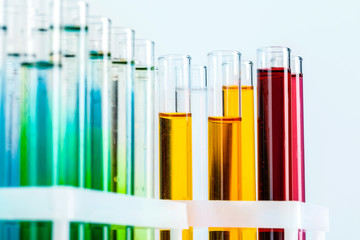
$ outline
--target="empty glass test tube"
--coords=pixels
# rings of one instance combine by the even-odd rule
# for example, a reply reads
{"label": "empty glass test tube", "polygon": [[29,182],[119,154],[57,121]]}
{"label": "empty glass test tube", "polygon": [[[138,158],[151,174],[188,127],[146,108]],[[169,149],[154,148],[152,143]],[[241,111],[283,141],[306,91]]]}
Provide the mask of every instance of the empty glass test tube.
{"label": "empty glass test tube", "polygon": [[[212,51],[208,55],[208,136],[209,194],[209,200],[241,200],[241,188],[240,184],[241,176],[240,172],[241,148],[240,142],[241,138],[241,103],[240,66],[241,54],[236,51]],[[239,239],[239,228],[209,228],[209,240],[226,239]]]}
{"label": "empty glass test tube", "polygon": [[[190,98],[190,56],[184,55],[164,55],[159,58],[158,74],[159,86],[159,139],[160,199],[183,200],[192,200],[193,195],[192,186],[192,124]],[[160,240],[170,239],[170,230],[160,230]],[[182,230],[183,239],[192,239],[192,229],[189,230]]]}
{"label": "empty glass test tube", "polygon": [[[289,84],[291,79],[290,68],[290,49],[283,47],[265,47],[257,50],[258,60],[258,68],[257,72],[258,76],[258,200],[266,200],[285,201],[289,200],[289,181],[290,137],[289,116],[290,118]],[[279,240],[284,238],[284,229],[259,229],[259,240],[270,239]]]}
{"label": "empty glass test tube", "polygon": [[[240,200],[249,201],[256,201],[256,187],[255,152],[255,126],[254,117],[255,119],[254,110],[254,93],[253,70],[253,63],[250,61],[241,61],[241,114],[242,118],[241,133],[241,160],[240,171],[241,181],[240,179],[241,191]],[[240,239],[257,240],[257,229],[243,228],[240,231]]]}
{"label": "empty glass test tube", "polygon": [[[207,146],[207,133],[208,129],[207,124],[207,70],[205,65],[191,65],[191,101],[192,123],[192,156],[193,162],[192,166],[193,184],[193,200],[208,200],[208,169]],[[208,238],[209,233],[207,228],[193,228],[193,239],[200,239],[204,240]]]}
{"label": "empty glass test tube", "polygon": [[[135,33],[134,30],[127,28],[113,27],[111,37],[112,64],[111,71],[112,86],[111,95],[112,127],[111,126],[112,136],[112,162],[111,176],[112,182],[111,189],[113,192],[134,195],[134,37]],[[111,238],[116,239],[133,238],[133,227],[116,226],[112,225]]]}
{"label": "empty glass test tube", "polygon": [[[304,118],[303,95],[303,80],[302,63],[303,59],[299,56],[291,56],[291,71],[290,94],[290,115],[291,147],[290,170],[290,200],[297,201],[305,202],[305,165],[304,158],[305,154],[304,149]],[[302,240],[306,239],[306,234],[304,230],[299,230],[299,235],[298,239]]]}
{"label": "empty glass test tube", "polygon": [[60,154],[58,166],[59,185],[81,186],[84,187],[83,169],[84,159],[84,144],[85,136],[84,131],[85,109],[85,89],[87,57],[87,34],[88,30],[87,23],[87,16],[88,8],[86,2],[66,0],[62,1],[63,14],[61,24],[61,60],[62,68],[60,92],[61,99],[60,108]]}
{"label": "empty glass test tube", "polygon": [[[135,39],[135,71],[134,94],[134,102],[135,108],[134,117],[135,121],[134,128],[135,133],[134,144],[134,166],[135,170],[134,181],[134,195],[149,198],[154,198],[154,123],[154,87],[155,82],[154,55],[154,41]],[[154,229],[144,228],[135,228],[134,235],[134,240],[150,240],[154,239]]]}

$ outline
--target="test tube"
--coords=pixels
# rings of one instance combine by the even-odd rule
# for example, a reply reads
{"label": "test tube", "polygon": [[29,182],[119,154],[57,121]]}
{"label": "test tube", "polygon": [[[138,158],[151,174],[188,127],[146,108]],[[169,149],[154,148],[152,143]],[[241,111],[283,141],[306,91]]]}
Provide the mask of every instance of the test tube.
{"label": "test tube", "polygon": [[[192,123],[190,99],[190,56],[184,55],[164,55],[159,58],[158,74],[159,80],[159,157],[160,179],[160,198],[174,200],[192,200],[193,195],[192,186]],[[170,239],[170,230],[160,230],[160,240]],[[183,239],[192,239],[192,229],[182,231]]]}
{"label": "test tube", "polygon": [[[192,143],[193,175],[193,200],[208,200],[208,169],[207,146],[207,74],[207,70],[205,65],[191,65],[191,107],[193,128],[192,129]],[[208,228],[193,228],[193,239],[199,239],[203,240],[208,239]]]}
{"label": "test tube", "polygon": [[87,52],[87,14],[88,8],[86,2],[80,1],[63,0],[62,4],[63,12],[61,27],[61,49],[62,78],[60,89],[61,93],[60,116],[60,156],[58,166],[59,185],[80,186],[84,186],[81,175],[83,171],[81,168],[84,158],[84,148],[82,147],[84,143],[84,122],[85,112],[84,108],[85,104],[85,84]]}
{"label": "test tube", "polygon": [[[291,149],[290,172],[290,200],[297,201],[305,202],[305,174],[304,151],[304,127],[303,92],[303,80],[302,63],[303,59],[299,56],[292,56],[291,61],[291,71],[290,94],[290,117],[291,139]],[[299,239],[303,240],[306,239],[306,234],[304,230],[299,230]]]}
{"label": "test tube", "polygon": [[[12,111],[12,107],[16,107],[16,106],[11,106],[16,95],[20,90],[14,91],[14,81],[18,85],[18,80],[20,63],[11,61],[13,60],[10,53],[15,46],[20,48],[21,44],[17,44],[21,38],[14,43],[14,35],[21,32],[19,27],[16,32],[14,27],[18,27],[21,18],[17,18],[17,22],[12,21],[17,17],[22,17],[8,2],[6,7],[6,1],[0,1],[0,86],[0,187],[19,186],[19,157],[14,152],[18,153],[18,143],[19,137],[18,133],[19,125],[15,129],[13,125],[16,121],[19,115],[18,112]],[[19,223],[12,221],[0,221],[0,239],[13,240],[19,239]],[[12,134],[12,130],[17,130],[17,133],[14,132],[14,139]],[[11,113],[16,114],[13,120]],[[10,72],[11,68],[17,72]],[[16,109],[19,110],[18,105]],[[14,142],[16,138],[18,140]]]}
{"label": "test tube", "polygon": [[6,147],[5,149],[6,153],[5,160],[7,164],[6,172],[9,176],[6,185],[11,186],[20,186],[20,150],[19,146],[20,134],[20,107],[19,103],[20,93],[20,75],[21,61],[24,56],[23,42],[21,40],[23,37],[23,27],[24,23],[23,19],[24,11],[20,6],[9,4],[7,11],[7,33],[6,62],[6,116],[5,120],[6,138]]}
{"label": "test tube", "polygon": [[133,141],[134,135],[133,127],[134,115],[134,105],[133,101],[134,87],[134,30],[127,28],[113,27],[112,32],[111,46],[112,52],[112,60],[111,75],[113,87],[111,92],[112,124],[112,151],[113,157],[112,168],[112,191],[115,192],[133,195],[133,171],[134,145]]}
{"label": "test tube", "polygon": [[[255,158],[255,144],[254,99],[253,65],[252,61],[241,61],[241,108],[242,112],[241,114],[242,118],[241,135],[241,163],[240,167],[241,185],[241,193],[240,200],[249,201],[256,201],[256,181]],[[257,230],[252,228],[242,228],[240,231],[241,239],[256,240],[257,238]]]}
{"label": "test tube", "polygon": [[[110,45],[110,29],[111,22],[108,18],[102,17],[88,17],[89,33],[88,31],[89,41],[88,50],[89,50],[88,73],[86,84],[85,129],[85,187],[98,190],[110,191],[111,182],[110,177],[111,147],[111,93],[112,85],[110,75],[111,60]],[[107,239],[109,232],[109,226],[98,224],[85,224],[85,239]]]}
{"label": "test tube", "polygon": [[[112,125],[112,170],[111,174],[112,184],[111,190],[114,192],[132,195],[134,194],[134,108],[134,37],[135,33],[134,30],[128,28],[114,27],[112,30],[111,46],[112,56],[111,78],[113,87],[111,93]],[[133,238],[133,227],[116,226],[111,225],[111,239]]]}
{"label": "test tube", "polygon": [[[53,1],[26,1],[26,19],[25,34],[26,44],[25,57],[21,64],[20,77],[20,182],[21,186],[49,186],[57,184],[57,166],[56,166],[58,154],[58,130],[59,104],[58,91],[60,83],[60,66],[58,61],[54,61],[54,55],[56,55],[58,50],[53,47],[55,42],[60,40],[55,38],[55,34],[58,30],[56,25],[52,16],[59,16],[61,8],[52,8]],[[21,238],[26,239],[51,239],[52,235],[51,226],[51,222],[22,222],[20,229]]]}
{"label": "test tube", "polygon": [[5,144],[6,146],[5,139],[5,122],[6,116],[5,118],[6,112],[5,108],[6,102],[5,104],[6,94],[6,75],[5,77],[6,67],[5,63],[6,55],[6,34],[7,28],[5,20],[6,12],[5,13],[6,0],[0,0],[0,187],[3,187],[7,185],[8,179],[7,163],[5,155]]}
{"label": "test tube", "polygon": [[[241,177],[240,173],[241,147],[240,143],[241,137],[241,86],[240,80],[241,54],[236,51],[213,51],[208,54],[208,148],[209,184],[209,200],[241,200]],[[239,239],[239,228],[209,228],[209,240]]]}
{"label": "test tube", "polygon": [[[135,110],[134,115],[135,119],[134,130],[135,135],[134,142],[135,142],[134,161],[135,172],[134,179],[134,195],[149,198],[154,198],[154,156],[153,152],[154,146],[154,86],[155,82],[154,59],[154,42],[150,40],[145,40],[135,39],[135,70],[134,99]],[[154,240],[154,229],[144,228],[135,228],[134,235],[134,240]]]}
{"label": "test tube", "polygon": [[[257,72],[258,76],[258,200],[286,201],[289,200],[289,164],[290,152],[289,101],[289,84],[291,79],[290,68],[290,49],[285,47],[265,47],[257,50],[258,60],[258,68]],[[284,229],[259,229],[259,240],[270,239],[284,239]]]}

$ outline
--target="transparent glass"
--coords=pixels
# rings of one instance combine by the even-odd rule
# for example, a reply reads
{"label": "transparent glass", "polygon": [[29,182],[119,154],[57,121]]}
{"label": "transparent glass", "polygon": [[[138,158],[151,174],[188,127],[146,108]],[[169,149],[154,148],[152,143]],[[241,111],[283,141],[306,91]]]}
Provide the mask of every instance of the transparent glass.
{"label": "transparent glass", "polygon": [[[154,59],[154,42],[147,40],[143,40],[135,39],[135,73],[134,96],[135,123],[134,127],[135,133],[134,143],[135,141],[134,161],[135,172],[134,179],[134,195],[149,198],[154,198],[154,156],[153,152],[154,146],[154,86],[155,82]],[[134,234],[135,239],[151,240],[154,239],[154,229],[136,227]]]}
{"label": "transparent glass", "polygon": [[[291,71],[290,94],[290,114],[291,142],[290,179],[290,200],[305,202],[305,163],[304,156],[305,158],[304,145],[304,115],[303,92],[303,78],[302,65],[303,59],[299,56],[291,56]],[[306,234],[304,230],[299,230],[299,240],[306,240]]]}
{"label": "transparent glass", "polygon": [[24,55],[21,39],[22,39],[23,18],[23,12],[22,8],[17,8],[20,6],[10,5],[6,9],[7,35],[5,68],[6,82],[5,111],[5,154],[4,159],[6,164],[4,169],[6,178],[5,186],[19,186],[20,182],[20,150],[19,146],[20,134],[20,104],[19,100],[20,96],[20,77],[21,59]]}
{"label": "transparent glass", "polygon": [[[291,79],[290,68],[290,49],[283,47],[267,47],[258,49],[258,68],[257,72],[258,76],[258,170],[258,200],[266,200],[285,201],[289,200],[289,184],[290,136],[289,118],[290,112],[289,84]],[[259,229],[259,239],[283,239],[284,235],[283,229]]]}
{"label": "transparent glass", "polygon": [[[254,99],[253,70],[253,63],[250,61],[241,61],[241,106],[242,111],[241,140],[241,163],[240,168],[241,184],[241,194],[240,199],[246,201],[256,201],[256,191],[255,148],[255,130]],[[240,231],[241,239],[257,240],[257,230],[250,228],[242,228]]]}
{"label": "transparent glass", "polygon": [[[112,54],[111,58],[112,62],[111,72],[112,84],[111,98],[112,120],[112,170],[111,174],[112,184],[111,190],[114,192],[133,195],[134,193],[134,104],[134,38],[135,34],[134,30],[127,28],[113,27],[111,34],[111,48]],[[133,236],[133,227],[112,226],[112,238],[122,239],[128,237]]]}
{"label": "transparent glass", "polygon": [[112,88],[110,77],[110,20],[106,18],[88,18],[89,34],[89,50],[88,77],[86,87],[86,93],[85,148],[85,187],[95,189],[108,191],[110,188],[110,175],[109,177],[110,161],[111,112],[110,103],[110,92]]}
{"label": "transparent glass", "polygon": [[62,69],[60,91],[61,100],[60,107],[60,153],[58,165],[58,169],[59,185],[81,186],[84,187],[84,179],[82,175],[84,165],[84,143],[85,137],[84,132],[85,108],[85,90],[87,55],[87,21],[88,7],[85,2],[76,2],[68,0],[62,2],[63,16],[61,27],[61,59]]}
{"label": "transparent glass", "polygon": [[[208,176],[209,193],[208,200],[241,200],[241,190],[240,185],[241,179],[240,173],[241,147],[240,143],[241,125],[241,84],[240,80],[241,54],[236,51],[213,51],[208,54]],[[230,239],[239,239],[239,229],[235,228],[209,228],[209,235],[210,239],[222,239],[225,235]]]}
{"label": "transparent glass", "polygon": [[[20,186],[50,186],[58,184],[58,178],[56,166],[59,154],[59,110],[60,66],[59,61],[55,61],[55,57],[60,51],[59,46],[54,48],[56,42],[60,41],[59,35],[54,34],[60,31],[57,18],[60,14],[62,8],[55,8],[51,7],[57,0],[52,1],[26,1],[26,5],[24,31],[25,37],[20,39],[27,39],[24,44],[25,46],[25,53],[24,57],[21,61],[20,80]],[[24,239],[51,239],[51,222],[21,222],[20,229]]]}
{"label": "transparent glass", "polygon": [[134,194],[133,180],[134,147],[134,133],[133,129],[134,119],[134,39],[135,32],[131,29],[125,28],[112,28],[112,37],[111,41],[112,57],[112,63],[111,74],[113,87],[111,93],[112,99],[111,103],[112,109],[112,132],[113,136],[112,141],[112,162],[112,180],[112,191],[120,193]]}
{"label": "transparent glass", "polygon": [[[193,162],[192,166],[193,170],[193,200],[208,200],[208,178],[207,139],[207,70],[205,65],[191,65],[191,106],[193,126],[192,129],[192,156]],[[208,228],[193,228],[193,239],[208,239]]]}
{"label": "transparent glass", "polygon": [[[193,195],[192,186],[192,123],[190,99],[190,92],[191,88],[190,81],[190,57],[186,55],[167,55],[159,57],[158,75],[159,87],[159,111],[159,141],[160,199],[183,200],[192,200]],[[162,230],[160,233],[160,240],[170,239],[170,230]],[[188,230],[183,230],[183,239],[192,239],[192,229]]]}
{"label": "transparent glass", "polygon": [[[112,85],[110,73],[111,62],[110,43],[110,36],[111,22],[108,18],[102,17],[88,17],[88,60],[85,99],[85,143],[84,180],[84,187],[99,190],[110,191],[111,187],[111,177],[110,173],[111,165],[111,94]],[[110,226],[98,224],[85,224],[85,239],[101,239],[109,236]]]}
{"label": "transparent glass", "polygon": [[5,6],[6,0],[0,0],[0,187],[5,186],[8,178],[6,169],[5,152],[5,110],[5,101],[6,95],[5,90],[6,90],[5,72],[6,42],[6,34],[5,11]]}

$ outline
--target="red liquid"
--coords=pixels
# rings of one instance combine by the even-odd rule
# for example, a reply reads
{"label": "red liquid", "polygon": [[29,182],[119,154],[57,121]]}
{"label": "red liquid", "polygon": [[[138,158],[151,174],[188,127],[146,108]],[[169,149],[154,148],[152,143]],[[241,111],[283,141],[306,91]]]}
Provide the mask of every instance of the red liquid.
{"label": "red liquid", "polygon": [[[305,178],[304,155],[304,129],[303,106],[303,74],[291,74],[290,93],[290,111],[291,145],[290,177],[290,200],[305,202]],[[299,240],[305,240],[306,236],[305,231],[299,229]]]}
{"label": "red liquid", "polygon": [[290,169],[291,169],[290,176],[291,186],[290,193],[290,200],[305,202],[305,186],[304,153],[304,131],[303,108],[303,74],[292,74],[290,88],[291,96],[291,118],[290,116],[291,122],[290,124],[291,128],[291,154]]}
{"label": "red liquid", "polygon": [[[291,79],[290,70],[285,68],[272,68],[268,69],[258,69],[258,200],[265,200],[285,201],[290,200],[290,175],[289,171],[290,157],[290,110],[289,87]],[[259,229],[259,240],[284,240],[284,233],[283,229]]]}

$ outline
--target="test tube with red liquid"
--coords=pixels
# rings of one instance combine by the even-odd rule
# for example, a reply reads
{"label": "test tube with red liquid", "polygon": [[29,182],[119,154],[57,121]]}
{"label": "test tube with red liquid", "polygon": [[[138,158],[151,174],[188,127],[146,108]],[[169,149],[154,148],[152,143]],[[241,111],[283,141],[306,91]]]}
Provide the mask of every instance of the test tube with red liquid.
{"label": "test tube with red liquid", "polygon": [[[290,117],[291,139],[291,149],[290,172],[290,200],[294,201],[298,201],[305,202],[305,176],[304,153],[304,130],[303,97],[303,83],[302,62],[302,58],[299,56],[293,56],[291,59],[291,69],[290,96]],[[305,240],[306,234],[304,230],[299,230],[299,240]]]}
{"label": "test tube with red liquid", "polygon": [[[266,47],[258,49],[257,53],[258,57],[258,68],[257,72],[258,76],[258,200],[286,201],[290,200],[290,175],[289,168],[291,152],[290,151],[290,109],[289,86],[291,80],[290,63],[290,49],[285,47]],[[259,228],[259,240],[284,240],[284,229],[263,229]]]}

